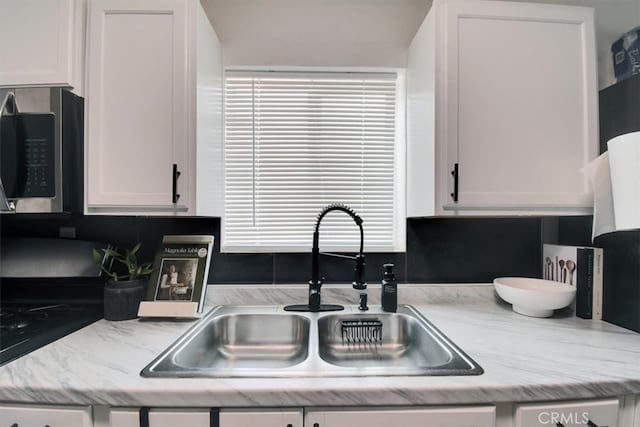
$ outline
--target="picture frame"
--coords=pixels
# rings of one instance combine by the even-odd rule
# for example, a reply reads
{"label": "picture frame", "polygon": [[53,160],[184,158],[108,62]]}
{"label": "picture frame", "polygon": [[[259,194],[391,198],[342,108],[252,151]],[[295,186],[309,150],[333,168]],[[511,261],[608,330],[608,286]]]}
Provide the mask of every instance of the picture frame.
{"label": "picture frame", "polygon": [[203,312],[208,277],[214,240],[214,236],[208,235],[165,235],[154,259],[153,272],[150,278],[146,301],[141,304],[138,314],[143,317],[190,317]]}

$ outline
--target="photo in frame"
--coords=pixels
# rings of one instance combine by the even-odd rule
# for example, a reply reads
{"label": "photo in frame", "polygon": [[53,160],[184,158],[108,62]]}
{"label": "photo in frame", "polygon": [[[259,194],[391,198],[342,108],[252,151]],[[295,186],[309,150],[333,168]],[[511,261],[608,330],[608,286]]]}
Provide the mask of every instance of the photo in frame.
{"label": "photo in frame", "polygon": [[150,279],[147,297],[147,301],[180,303],[185,302],[194,302],[198,304],[197,312],[202,313],[206,291],[206,284],[210,265],[214,236],[202,235],[165,235],[155,258],[153,272]]}

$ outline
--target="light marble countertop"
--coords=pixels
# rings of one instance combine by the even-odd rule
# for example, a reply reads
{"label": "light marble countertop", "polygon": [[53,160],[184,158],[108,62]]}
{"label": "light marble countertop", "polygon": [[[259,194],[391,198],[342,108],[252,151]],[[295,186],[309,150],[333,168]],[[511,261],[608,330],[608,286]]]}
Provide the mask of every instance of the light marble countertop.
{"label": "light marble countertop", "polygon": [[[192,322],[134,320],[119,322],[100,321],[0,368],[0,401],[124,406],[207,407],[258,407],[456,404],[571,399],[640,394],[640,335],[604,322],[579,319],[562,312],[549,319],[528,318],[512,312],[510,306],[496,300],[492,286],[484,285],[405,286],[400,287],[399,302],[412,304],[485,370],[481,376],[332,378],[205,379],[147,379],[138,375],[144,367],[191,326]],[[305,286],[270,286],[209,287],[208,304],[277,304],[305,301]],[[347,287],[327,287],[323,292],[323,302],[357,303],[357,292]],[[379,287],[370,286],[370,304],[378,304]]]}

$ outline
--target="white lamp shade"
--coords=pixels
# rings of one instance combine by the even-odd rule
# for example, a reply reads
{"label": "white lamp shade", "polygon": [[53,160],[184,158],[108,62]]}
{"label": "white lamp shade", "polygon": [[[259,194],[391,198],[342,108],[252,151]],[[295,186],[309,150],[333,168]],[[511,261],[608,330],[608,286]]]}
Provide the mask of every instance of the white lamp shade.
{"label": "white lamp shade", "polygon": [[608,141],[608,147],[615,222],[616,230],[640,229],[640,132],[633,132],[618,136]]}

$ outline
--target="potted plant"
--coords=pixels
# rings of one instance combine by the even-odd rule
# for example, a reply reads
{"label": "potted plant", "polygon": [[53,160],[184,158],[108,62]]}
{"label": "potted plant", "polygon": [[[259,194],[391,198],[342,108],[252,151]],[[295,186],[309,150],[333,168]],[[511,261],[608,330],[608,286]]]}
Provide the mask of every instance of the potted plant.
{"label": "potted plant", "polygon": [[[108,320],[126,320],[136,318],[139,304],[144,298],[147,288],[149,274],[153,271],[151,263],[140,263],[136,257],[142,244],[138,243],[131,250],[127,249],[122,253],[111,249],[93,250],[93,259],[109,277],[104,289],[104,317]],[[114,261],[109,265],[105,265],[105,257],[109,257]]]}

